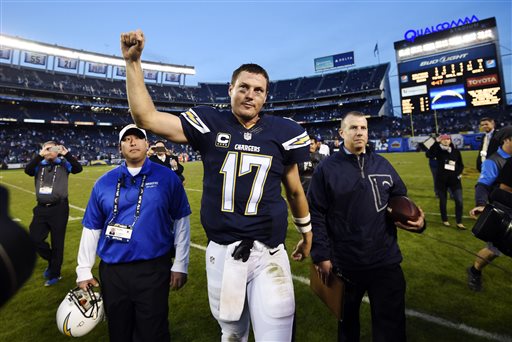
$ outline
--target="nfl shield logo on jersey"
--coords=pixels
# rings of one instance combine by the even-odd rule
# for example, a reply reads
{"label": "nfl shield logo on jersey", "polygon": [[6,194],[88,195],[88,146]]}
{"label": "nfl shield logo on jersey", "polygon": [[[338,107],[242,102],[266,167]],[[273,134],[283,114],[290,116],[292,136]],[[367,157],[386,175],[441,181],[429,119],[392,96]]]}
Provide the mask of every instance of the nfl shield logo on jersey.
{"label": "nfl shield logo on jersey", "polygon": [[244,139],[248,141],[252,139],[252,133],[250,132],[245,132],[244,135]]}

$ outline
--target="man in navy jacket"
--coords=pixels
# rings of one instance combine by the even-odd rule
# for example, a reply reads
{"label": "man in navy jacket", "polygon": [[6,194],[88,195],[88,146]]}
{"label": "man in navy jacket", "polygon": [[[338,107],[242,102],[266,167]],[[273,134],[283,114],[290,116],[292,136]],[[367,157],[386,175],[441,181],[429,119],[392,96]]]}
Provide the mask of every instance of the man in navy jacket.
{"label": "man in navy jacket", "polygon": [[402,257],[397,241],[397,233],[396,226],[414,232],[422,232],[426,227],[423,210],[418,221],[408,221],[407,225],[397,222],[392,222],[386,215],[387,202],[392,196],[407,196],[407,189],[397,172],[386,159],[367,150],[368,134],[367,120],[362,112],[349,112],[341,123],[340,134],[344,141],[343,146],[339,152],[326,159],[317,168],[312,179],[308,195],[313,228],[313,242],[311,255],[319,276],[326,283],[332,273],[342,273],[347,280],[344,307],[344,319],[339,324],[338,341],[359,341],[359,309],[363,296],[367,291],[371,304],[373,341],[405,341],[405,280],[400,264]]}

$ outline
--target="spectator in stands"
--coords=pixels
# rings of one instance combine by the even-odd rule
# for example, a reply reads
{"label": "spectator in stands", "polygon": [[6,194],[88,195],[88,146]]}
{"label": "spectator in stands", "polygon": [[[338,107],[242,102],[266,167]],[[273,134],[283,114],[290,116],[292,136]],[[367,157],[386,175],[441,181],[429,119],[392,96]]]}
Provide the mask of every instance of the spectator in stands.
{"label": "spectator in stands", "polygon": [[486,160],[487,156],[490,156],[497,151],[498,147],[500,146],[499,142],[495,137],[498,130],[495,127],[495,122],[493,118],[488,117],[484,117],[480,119],[480,128],[484,133],[479,151],[477,158],[476,166],[478,171],[480,172],[482,163]]}
{"label": "spectator in stands", "polygon": [[317,139],[314,135],[310,135],[310,144],[309,148],[310,154],[310,160],[306,162],[298,164],[299,170],[299,174],[303,188],[306,194],[308,189],[311,181],[311,178],[315,169],[318,165],[326,156],[319,153],[319,147]]}
{"label": "spectator in stands", "polygon": [[330,151],[329,146],[323,143],[323,139],[320,135],[317,140],[318,150],[319,153],[325,156],[329,156],[330,155]]}
{"label": "spectator in stands", "polygon": [[330,150],[330,155],[331,155],[335,153],[339,152],[340,148],[340,142],[339,138],[336,137],[333,142],[333,144]]}
{"label": "spectator in stands", "polygon": [[[30,236],[36,247],[38,254],[49,263],[43,273],[45,280],[44,286],[52,286],[61,279],[61,268],[63,261],[65,236],[69,213],[68,192],[68,179],[69,173],[75,174],[82,171],[82,167],[65,146],[58,144],[54,141],[47,141],[43,145],[38,155],[25,166],[25,173],[34,178],[37,204],[33,211],[33,218],[29,228]],[[46,240],[51,233],[51,246]]]}
{"label": "spectator in stands", "polygon": [[464,166],[460,151],[452,143],[450,135],[446,134],[442,134],[437,138],[435,142],[426,153],[427,157],[435,159],[437,163],[437,170],[435,180],[435,189],[437,190],[439,198],[439,206],[442,220],[444,226],[450,226],[448,219],[447,211],[446,207],[447,203],[447,190],[451,190],[455,204],[455,209],[456,225],[458,229],[464,230],[466,229],[462,222],[463,202],[461,177]]}
{"label": "spectator in stands", "polygon": [[405,224],[389,220],[386,214],[386,207],[390,198],[394,196],[407,196],[407,190],[405,184],[390,163],[384,158],[368,148],[368,124],[364,114],[360,112],[349,112],[342,121],[340,132],[343,139],[343,146],[338,153],[327,158],[318,166],[312,178],[307,197],[310,206],[313,229],[313,243],[311,255],[319,276],[325,284],[330,277],[341,274],[345,277],[344,314],[343,320],[339,322],[338,341],[359,341],[360,333],[360,305],[366,292],[370,299],[373,341],[387,341],[400,342],[406,340],[405,296],[406,285],[403,272],[400,265],[402,258],[397,239],[397,227],[413,232],[421,233],[426,227],[423,210],[417,221],[409,221]]}
{"label": "spectator in stands", "polygon": [[179,161],[177,156],[174,155],[171,150],[167,149],[163,140],[158,140],[148,151],[148,156],[151,161],[165,166],[173,170],[180,179],[185,186],[185,179],[183,175],[184,168]]}
{"label": "spectator in stands", "polygon": [[[476,206],[470,211],[470,215],[474,218],[482,212],[489,198],[490,194],[494,188],[499,186],[498,180],[498,176],[508,159],[512,158],[512,125],[501,129],[496,138],[501,144],[497,151],[488,158],[482,163],[482,171],[475,187],[475,200]],[[502,254],[492,243],[488,243],[487,246],[482,249],[477,253],[477,257],[472,266],[467,269],[468,279],[468,287],[474,291],[482,291],[482,270],[497,257]]]}

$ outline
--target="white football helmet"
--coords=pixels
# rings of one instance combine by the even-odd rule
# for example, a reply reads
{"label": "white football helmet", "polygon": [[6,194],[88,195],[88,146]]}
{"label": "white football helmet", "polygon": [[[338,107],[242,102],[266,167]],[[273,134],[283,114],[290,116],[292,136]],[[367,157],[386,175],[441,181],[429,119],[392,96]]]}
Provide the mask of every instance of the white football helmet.
{"label": "white football helmet", "polygon": [[99,292],[94,292],[90,286],[86,292],[78,287],[69,291],[64,299],[59,306],[56,315],[56,320],[59,331],[65,335],[73,337],[80,337],[90,332],[104,317],[104,305],[102,297]]}

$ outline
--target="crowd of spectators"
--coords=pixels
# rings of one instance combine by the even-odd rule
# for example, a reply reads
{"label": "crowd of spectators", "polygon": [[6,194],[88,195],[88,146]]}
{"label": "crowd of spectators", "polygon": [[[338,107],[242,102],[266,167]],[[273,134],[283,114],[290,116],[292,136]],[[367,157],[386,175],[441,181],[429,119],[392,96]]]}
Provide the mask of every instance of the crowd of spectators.
{"label": "crowd of spectators", "polygon": [[[40,150],[40,144],[49,140],[54,140],[64,145],[83,162],[97,160],[115,161],[120,158],[117,141],[118,128],[123,125],[108,127],[90,126],[24,124],[5,124],[0,126],[0,161],[7,163],[24,163],[31,159]],[[496,108],[492,109],[487,108],[474,111],[440,111],[436,113],[439,133],[479,133],[479,121],[482,116],[489,116],[495,118],[498,128],[512,124],[512,113],[510,109],[504,111]],[[436,132],[435,127],[435,117],[431,114],[426,115],[416,115],[412,117],[406,116],[402,118],[392,117],[371,117],[368,122],[372,129],[369,139],[385,139],[391,137],[405,137],[413,135],[410,127],[414,127],[414,135],[429,135]],[[346,110],[335,108],[331,110],[317,110],[281,113],[292,117],[303,125],[309,133],[328,143],[332,143],[338,137],[338,131],[340,120]],[[187,145],[175,145],[171,147],[184,161],[200,160],[200,156]],[[60,118],[75,114],[66,112],[55,115]],[[129,116],[126,112],[121,118],[123,123],[130,120]],[[27,108],[21,107],[18,111],[28,113]],[[150,140],[155,141],[158,137],[150,135]]]}
{"label": "crowd of spectators", "polygon": [[[26,125],[18,125],[0,126],[0,161],[4,164],[23,164],[29,161],[40,151],[42,143],[51,140],[63,145],[76,156],[78,160],[84,164],[90,163],[91,161],[102,160],[108,163],[112,163],[121,159],[119,151],[118,138],[119,128],[115,127],[72,127],[40,125]],[[187,145],[177,145],[169,144],[169,146],[180,159],[183,162],[197,160],[201,158]],[[150,143],[155,142],[159,137],[149,134]]]}
{"label": "crowd of spectators", "polygon": [[[83,162],[98,160],[112,161],[120,158],[117,142],[118,127],[122,127],[131,122],[126,99],[125,80],[87,77],[80,75],[59,73],[0,64],[0,121],[7,122],[0,126],[0,161],[7,163],[23,163],[32,158],[44,141],[55,140],[65,145]],[[339,137],[338,132],[341,118],[352,109],[369,114],[370,139],[427,135],[434,133],[478,133],[480,117],[493,117],[499,127],[512,124],[511,106],[506,109],[487,107],[469,111],[460,109],[438,111],[433,114],[406,116],[400,118],[386,115],[385,108],[390,107],[379,88],[389,69],[389,63],[376,66],[339,71],[325,74],[270,82],[268,102],[263,112],[292,118],[304,126],[307,131],[327,143],[331,143]],[[229,110],[228,83],[200,83],[196,86],[148,84],[147,88],[160,110],[178,115],[182,111],[196,104],[212,104]],[[201,158],[187,145],[171,146],[183,161]],[[45,124],[23,124],[25,119],[43,119]],[[94,126],[83,126],[85,121]],[[49,123],[58,121],[60,125]],[[112,126],[102,126],[105,122]],[[159,137],[150,137],[153,141]]]}
{"label": "crowd of spectators", "polygon": [[[309,77],[302,77],[294,79],[274,81],[270,83],[269,101],[286,101],[338,94],[350,94],[378,89],[390,64],[382,64],[380,65],[357,69],[346,70]],[[124,79],[87,77],[83,75],[61,73],[42,70],[23,68],[6,64],[0,64],[0,83],[23,89],[34,89],[64,94],[84,94],[90,96],[126,99],[125,83]],[[179,102],[188,103],[229,103],[228,92],[229,83],[200,83],[196,86],[186,86],[171,84],[165,84],[147,83],[148,90],[155,101]]]}

